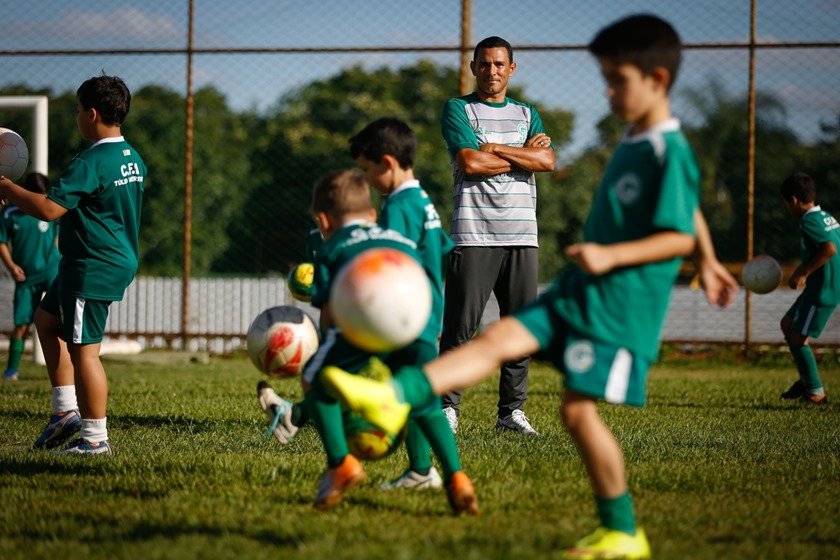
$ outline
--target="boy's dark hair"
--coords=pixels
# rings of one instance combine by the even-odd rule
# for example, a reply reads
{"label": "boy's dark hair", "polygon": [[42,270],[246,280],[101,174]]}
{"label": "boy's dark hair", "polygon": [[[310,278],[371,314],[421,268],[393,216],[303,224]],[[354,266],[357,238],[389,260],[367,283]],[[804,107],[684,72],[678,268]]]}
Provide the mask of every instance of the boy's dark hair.
{"label": "boy's dark hair", "polygon": [[38,194],[48,194],[50,187],[50,182],[48,177],[43,174],[36,172],[30,172],[27,176],[22,186],[29,191]]}
{"label": "boy's dark hair", "polygon": [[504,48],[507,50],[509,57],[509,62],[513,62],[513,49],[509,42],[502,38],[497,36],[490,36],[480,41],[475,47],[474,52],[473,60],[476,60],[478,55],[479,50],[493,48]]}
{"label": "boy's dark hair", "polygon": [[815,187],[813,179],[806,173],[798,172],[789,176],[783,181],[780,189],[782,197],[789,202],[794,196],[800,201],[806,203],[813,203],[815,199]]}
{"label": "boy's dark hair", "polygon": [[318,181],[313,188],[311,205],[310,210],[314,213],[323,212],[335,218],[340,218],[346,215],[369,210],[372,206],[369,186],[364,176],[356,170],[338,170],[328,174]]}
{"label": "boy's dark hair", "polygon": [[351,157],[356,160],[360,155],[375,163],[380,163],[384,155],[389,154],[396,158],[402,169],[409,169],[413,167],[416,150],[416,136],[408,124],[401,120],[393,117],[384,117],[372,122],[349,140]]}
{"label": "boy's dark hair", "polygon": [[624,18],[602,29],[588,45],[589,52],[599,58],[603,58],[620,63],[629,63],[636,66],[648,77],[656,67],[663,67],[668,70],[670,77],[669,89],[675,83],[681,60],[681,41],[675,29],[666,21],[656,16],[648,14],[639,14]]}
{"label": "boy's dark hair", "polygon": [[76,92],[77,98],[82,107],[87,110],[94,108],[99,112],[103,123],[110,125],[122,125],[129,111],[131,99],[130,91],[122,79],[118,77],[103,75],[91,78],[82,83]]}

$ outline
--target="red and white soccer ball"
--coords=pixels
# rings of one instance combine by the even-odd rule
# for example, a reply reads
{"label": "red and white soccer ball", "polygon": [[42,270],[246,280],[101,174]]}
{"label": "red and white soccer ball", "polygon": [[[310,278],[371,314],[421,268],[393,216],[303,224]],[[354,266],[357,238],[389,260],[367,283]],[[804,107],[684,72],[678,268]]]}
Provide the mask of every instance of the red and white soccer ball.
{"label": "red and white soccer ball", "polygon": [[5,128],[0,128],[0,174],[14,181],[20,178],[27,168],[29,159],[29,153],[27,145],[21,136],[12,130]]}
{"label": "red and white soccer ball", "polygon": [[782,279],[782,269],[778,262],[773,258],[767,255],[758,255],[746,263],[742,271],[742,280],[745,287],[756,294],[766,294],[771,292],[778,287]]}
{"label": "red and white soccer ball", "polygon": [[289,378],[299,375],[307,362],[317,350],[319,345],[319,333],[316,324],[309,315],[300,309],[290,306],[276,306],[263,311],[254,320],[247,331],[247,350],[252,361],[258,370],[271,377],[278,378]]}
{"label": "red and white soccer ball", "polygon": [[341,269],[332,286],[330,297],[330,310],[332,317],[344,336],[354,345],[370,352],[387,352],[403,347],[416,340],[428,324],[432,302],[431,289],[428,277],[418,262],[407,254],[391,248],[376,248],[361,253]]}

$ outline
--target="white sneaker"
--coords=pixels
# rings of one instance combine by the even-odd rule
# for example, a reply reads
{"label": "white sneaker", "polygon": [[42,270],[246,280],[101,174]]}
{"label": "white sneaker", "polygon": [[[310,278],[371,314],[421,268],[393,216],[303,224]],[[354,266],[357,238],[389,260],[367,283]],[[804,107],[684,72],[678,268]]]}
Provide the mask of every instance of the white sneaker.
{"label": "white sneaker", "polygon": [[410,469],[406,470],[402,475],[395,479],[380,485],[380,489],[384,490],[399,489],[435,489],[443,487],[442,479],[436,469],[432,467],[427,475],[423,475]]}
{"label": "white sneaker", "polygon": [[524,435],[540,435],[532,426],[522,410],[516,409],[507,418],[500,418],[497,420],[496,429],[514,431]]}
{"label": "white sneaker", "polygon": [[257,390],[257,396],[261,409],[265,412],[269,419],[270,423],[268,428],[265,433],[264,440],[273,435],[280,444],[288,444],[295,436],[299,428],[292,423],[292,403],[280,397],[269,384],[262,380],[258,383]]}
{"label": "white sneaker", "polygon": [[446,407],[442,409],[444,414],[445,415],[450,428],[453,434],[457,434],[458,425],[459,421],[458,414],[456,409],[452,407]]}

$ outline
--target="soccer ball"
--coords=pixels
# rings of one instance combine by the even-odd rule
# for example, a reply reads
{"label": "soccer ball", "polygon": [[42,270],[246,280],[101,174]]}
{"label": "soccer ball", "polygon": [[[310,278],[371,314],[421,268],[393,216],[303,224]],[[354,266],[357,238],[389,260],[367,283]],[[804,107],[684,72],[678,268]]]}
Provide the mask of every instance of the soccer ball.
{"label": "soccer ball", "polygon": [[368,422],[357,414],[350,411],[343,411],[343,418],[344,431],[349,450],[354,456],[362,460],[378,460],[391,454],[405,439],[407,427],[403,428],[398,434],[386,434],[379,428]]}
{"label": "soccer ball", "polygon": [[413,342],[427,326],[431,311],[431,290],[428,278],[419,263],[406,253],[390,248],[374,248],[359,254],[339,271],[331,289],[330,306],[332,317],[346,339],[359,348],[374,353],[391,351]]}
{"label": "soccer ball", "polygon": [[22,137],[12,130],[5,128],[0,128],[0,174],[14,181],[18,179],[22,176],[28,165],[29,155],[28,147]]}
{"label": "soccer ball", "polygon": [[313,319],[301,309],[290,306],[276,306],[265,310],[258,315],[251,324],[247,333],[247,349],[250,357],[256,368],[270,377],[281,378],[289,378],[299,375],[307,362],[317,350],[319,345],[319,332]]}
{"label": "soccer ball", "polygon": [[742,278],[744,286],[751,291],[757,294],[766,294],[771,292],[779,286],[782,278],[782,269],[778,262],[773,258],[767,255],[759,255],[747,262],[743,268],[742,273]]}
{"label": "soccer ball", "polygon": [[311,301],[313,287],[314,273],[314,267],[312,263],[307,262],[303,262],[294,267],[288,276],[287,283],[289,291],[293,298],[299,301],[306,302]]}

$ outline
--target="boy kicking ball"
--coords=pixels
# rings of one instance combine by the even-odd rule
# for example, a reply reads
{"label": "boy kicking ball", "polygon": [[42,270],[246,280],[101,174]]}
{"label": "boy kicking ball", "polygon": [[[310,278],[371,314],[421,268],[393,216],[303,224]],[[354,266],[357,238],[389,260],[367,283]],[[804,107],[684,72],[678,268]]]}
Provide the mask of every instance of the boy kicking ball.
{"label": "boy kicking ball", "polygon": [[499,364],[521,355],[534,354],[551,361],[565,376],[561,407],[562,419],[584,463],[594,491],[600,527],[564,552],[564,558],[650,558],[650,549],[644,531],[636,525],[635,513],[627,484],[622,449],[598,413],[598,402],[644,406],[648,370],[658,353],[660,333],[682,257],[694,253],[709,302],[727,306],[737,293],[737,283],[716,259],[706,223],[699,210],[699,171],[692,151],[671,113],[668,93],[676,78],[681,56],[680,38],[668,23],[654,16],[642,15],[622,19],[599,32],[588,48],[598,58],[612,111],[631,126],[614,155],[598,187],[584,231],[584,242],[566,248],[566,254],[578,265],[561,272],[550,290],[521,310],[497,322],[471,342],[419,368],[406,367],[398,371],[390,384],[374,383],[332,368],[324,372],[324,382],[342,403],[389,431],[405,422],[404,404],[422,406],[437,394],[474,385],[497,369]]}

